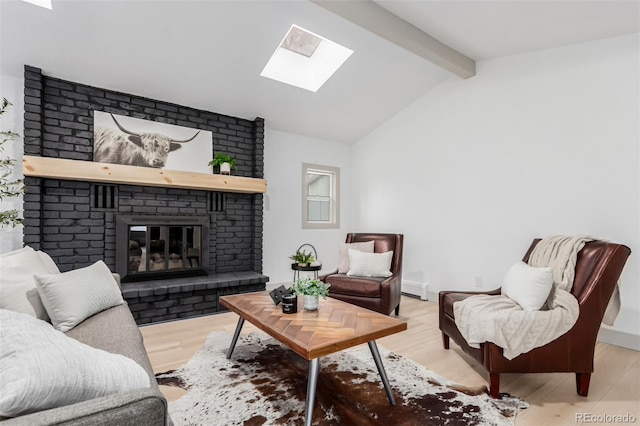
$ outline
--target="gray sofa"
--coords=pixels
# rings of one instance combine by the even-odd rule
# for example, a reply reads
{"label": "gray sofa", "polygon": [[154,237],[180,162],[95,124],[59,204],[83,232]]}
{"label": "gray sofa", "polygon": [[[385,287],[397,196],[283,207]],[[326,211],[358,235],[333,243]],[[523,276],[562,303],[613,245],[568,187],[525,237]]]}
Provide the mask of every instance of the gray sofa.
{"label": "gray sofa", "polygon": [[91,346],[110,352],[124,355],[134,360],[144,368],[152,379],[150,388],[131,391],[86,401],[70,405],[13,418],[1,422],[2,426],[25,425],[33,426],[40,425],[83,425],[156,426],[173,424],[167,412],[167,402],[158,387],[143,342],[142,336],[126,303],[103,311],[87,319],[66,333],[66,335]]}

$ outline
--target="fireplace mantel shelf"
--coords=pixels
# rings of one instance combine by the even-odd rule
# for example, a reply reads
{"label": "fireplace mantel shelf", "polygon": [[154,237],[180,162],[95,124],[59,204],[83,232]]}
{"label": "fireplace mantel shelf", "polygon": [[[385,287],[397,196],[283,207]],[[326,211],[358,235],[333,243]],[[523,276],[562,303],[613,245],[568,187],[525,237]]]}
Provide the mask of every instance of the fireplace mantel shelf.
{"label": "fireplace mantel shelf", "polygon": [[25,176],[48,178],[66,180],[73,180],[161,187],[244,193],[265,193],[267,186],[265,179],[178,171],[85,161],[34,156],[23,156],[23,170]]}

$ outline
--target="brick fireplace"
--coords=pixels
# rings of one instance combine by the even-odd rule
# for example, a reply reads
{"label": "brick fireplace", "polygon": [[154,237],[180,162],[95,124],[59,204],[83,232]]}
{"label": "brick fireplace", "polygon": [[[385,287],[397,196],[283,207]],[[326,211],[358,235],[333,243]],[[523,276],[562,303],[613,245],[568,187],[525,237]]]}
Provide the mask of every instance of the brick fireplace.
{"label": "brick fireplace", "polygon": [[[47,252],[63,271],[85,267],[100,259],[123,276],[123,294],[139,324],[163,321],[214,313],[224,309],[217,302],[220,295],[263,290],[269,278],[262,274],[262,244],[263,222],[262,194],[226,192],[168,187],[156,187],[36,177],[27,177],[25,181],[24,224],[25,244]],[[263,178],[264,121],[259,118],[251,121],[45,76],[38,68],[25,66],[25,155],[73,160],[93,161],[93,111],[102,111],[211,131],[213,135],[213,150],[226,152],[235,157],[237,164],[235,175],[252,178]]]}

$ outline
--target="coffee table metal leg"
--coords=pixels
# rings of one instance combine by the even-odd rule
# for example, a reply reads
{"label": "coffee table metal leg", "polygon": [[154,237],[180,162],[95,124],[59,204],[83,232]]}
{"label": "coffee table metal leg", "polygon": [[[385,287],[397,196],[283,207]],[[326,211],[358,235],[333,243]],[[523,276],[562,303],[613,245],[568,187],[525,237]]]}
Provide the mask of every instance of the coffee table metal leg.
{"label": "coffee table metal leg", "polygon": [[368,344],[376,365],[380,375],[387,395],[391,405],[396,405],[386,373],[375,341],[369,341]]}
{"label": "coffee table metal leg", "polygon": [[229,360],[233,352],[238,339],[245,320],[241,317],[239,317],[239,318],[229,349],[226,358]]}
{"label": "coffee table metal leg", "polygon": [[313,411],[316,392],[318,372],[319,370],[319,360],[320,359],[316,358],[309,361],[309,368],[307,390],[306,402],[305,417],[305,426],[311,426],[312,424]]}

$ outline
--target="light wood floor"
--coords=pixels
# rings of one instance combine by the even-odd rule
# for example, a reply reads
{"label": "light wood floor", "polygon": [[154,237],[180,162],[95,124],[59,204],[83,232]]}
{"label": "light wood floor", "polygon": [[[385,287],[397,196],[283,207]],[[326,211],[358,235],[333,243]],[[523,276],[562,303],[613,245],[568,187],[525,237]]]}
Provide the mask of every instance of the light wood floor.
{"label": "light wood floor", "polygon": [[[581,413],[615,416],[628,414],[635,417],[635,423],[640,424],[640,352],[598,342],[596,349],[595,371],[591,378],[589,397],[579,397],[575,391],[575,375],[566,373],[544,374],[506,374],[501,376],[501,391],[521,397],[531,406],[518,415],[515,425],[573,425],[582,423],[575,418]],[[465,354],[452,342],[450,350],[443,350],[438,325],[438,313],[437,304],[403,296],[399,318],[408,322],[408,330],[382,339],[377,342],[395,352],[414,360],[448,379],[470,386],[487,384],[487,375],[483,368]],[[147,350],[155,372],[161,372],[180,367],[202,346],[207,335],[213,331],[227,331],[233,334],[238,318],[235,313],[224,313],[210,316],[141,327]],[[162,386],[164,394],[171,401],[182,396],[182,391]],[[258,330],[246,321],[242,334]]]}

